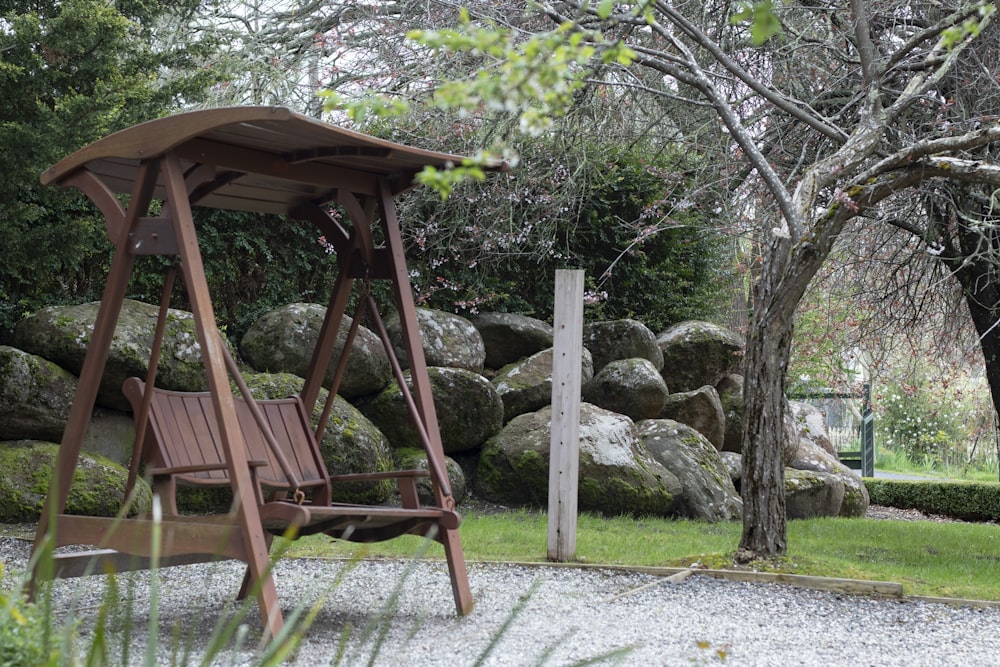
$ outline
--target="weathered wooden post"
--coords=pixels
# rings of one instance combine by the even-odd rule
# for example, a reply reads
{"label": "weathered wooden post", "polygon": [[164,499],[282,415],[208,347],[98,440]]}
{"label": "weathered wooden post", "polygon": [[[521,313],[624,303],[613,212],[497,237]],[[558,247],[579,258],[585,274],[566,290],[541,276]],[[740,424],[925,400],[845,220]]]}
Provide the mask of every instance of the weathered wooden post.
{"label": "weathered wooden post", "polygon": [[557,270],[555,280],[554,329],[552,383],[552,415],[550,449],[550,468],[548,518],[548,541],[547,556],[549,560],[562,562],[575,558],[577,515],[579,453],[579,417],[580,409],[584,274],[583,270]]}

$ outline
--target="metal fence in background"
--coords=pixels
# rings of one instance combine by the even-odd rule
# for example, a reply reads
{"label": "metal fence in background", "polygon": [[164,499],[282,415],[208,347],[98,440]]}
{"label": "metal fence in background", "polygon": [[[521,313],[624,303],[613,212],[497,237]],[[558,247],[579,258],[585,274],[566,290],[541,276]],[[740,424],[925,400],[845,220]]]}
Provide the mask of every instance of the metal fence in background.
{"label": "metal fence in background", "polygon": [[828,434],[841,462],[851,468],[859,471],[862,477],[873,477],[875,456],[874,435],[874,416],[871,406],[871,389],[869,384],[864,384],[860,393],[813,392],[790,394],[789,399],[811,404],[820,410],[824,416]]}

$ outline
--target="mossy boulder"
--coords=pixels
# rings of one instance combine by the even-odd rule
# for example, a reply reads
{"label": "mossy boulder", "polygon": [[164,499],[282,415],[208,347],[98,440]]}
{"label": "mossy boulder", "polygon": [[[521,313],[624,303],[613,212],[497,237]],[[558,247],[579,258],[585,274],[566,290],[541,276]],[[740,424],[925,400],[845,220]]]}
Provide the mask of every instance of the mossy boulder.
{"label": "mossy boulder", "polygon": [[845,492],[839,513],[840,517],[862,517],[866,516],[870,503],[870,498],[868,490],[862,478],[844,465],[844,471],[839,472],[839,477],[844,484]]}
{"label": "mossy boulder", "polygon": [[[0,469],[5,471],[0,477],[0,522],[7,523],[36,522],[40,517],[53,473],[59,446],[53,443],[33,440],[0,442]],[[80,456],[67,502],[66,514],[113,517],[120,509],[124,500],[124,489],[128,472],[126,468],[100,456],[85,453]],[[137,480],[138,494],[132,513],[148,511],[152,494],[144,481]]]}
{"label": "mossy boulder", "polygon": [[636,358],[647,359],[658,373],[663,365],[663,354],[658,345],[654,333],[642,323],[633,319],[623,319],[588,323],[583,327],[582,338],[583,344],[593,355],[594,372],[597,373],[612,361]]}
{"label": "mossy boulder", "polygon": [[725,443],[725,416],[721,400],[714,387],[707,385],[695,390],[671,394],[666,400],[658,418],[674,420],[690,426],[708,439],[719,451]]}
{"label": "mossy boulder", "polygon": [[588,382],[582,387],[582,400],[611,411],[626,415],[635,421],[657,417],[668,399],[669,394],[668,389],[654,364],[645,358],[629,358],[610,361]]}
{"label": "mossy boulder", "polygon": [[[460,452],[478,447],[502,427],[504,408],[500,396],[487,379],[477,373],[458,368],[429,367],[428,374],[443,446],[445,453]],[[395,449],[410,448],[422,449],[422,445],[398,383],[394,381],[372,400],[359,405],[361,410],[387,437],[391,447]],[[408,370],[404,375],[408,387],[413,388]]]}
{"label": "mossy boulder", "polygon": [[[427,366],[459,368],[475,372],[483,371],[486,354],[483,338],[472,322],[458,315],[437,310],[422,308],[416,308],[416,317],[425,360]],[[386,318],[385,325],[396,354],[404,368],[409,368],[409,358],[404,344],[400,318],[396,312]]]}
{"label": "mossy boulder", "polygon": [[[302,377],[306,376],[327,310],[323,305],[294,302],[266,313],[251,326],[240,341],[240,355],[256,372],[289,373]],[[360,325],[352,344],[344,376],[338,394],[350,399],[378,392],[388,384],[392,375],[389,360],[381,341],[375,333]],[[353,320],[345,316],[339,328],[334,349],[326,374],[324,384],[330,387]]]}
{"label": "mossy boulder", "polygon": [[[467,491],[467,480],[462,467],[454,459],[445,456],[445,464],[453,499],[457,504],[465,498]],[[397,467],[402,470],[429,470],[428,458],[422,449],[406,448],[395,451]],[[419,500],[424,505],[436,505],[430,476],[417,478],[416,483]]]}
{"label": "mossy boulder", "polygon": [[471,316],[470,321],[481,335],[485,349],[485,367],[495,370],[553,346],[553,329],[551,325],[541,320],[520,314],[491,312],[487,312]]}
{"label": "mossy boulder", "polygon": [[800,443],[807,440],[833,457],[837,457],[837,452],[830,439],[825,414],[817,407],[808,403],[797,401],[789,401],[788,406],[789,411],[795,422]]}
{"label": "mossy boulder", "polygon": [[[675,476],[653,459],[643,446],[633,421],[623,416],[583,402],[580,415],[578,508],[606,514],[673,515],[680,486]],[[484,446],[473,485],[484,499],[508,505],[546,507],[548,503],[551,407],[516,417]]]}
{"label": "mossy boulder", "polygon": [[0,346],[0,440],[34,439],[60,441],[77,385],[77,378],[56,364],[43,358],[10,346]]}
{"label": "mossy boulder", "polygon": [[742,455],[733,452],[723,451],[719,453],[720,458],[728,473],[733,484],[738,493],[740,490],[742,474]]}
{"label": "mossy boulder", "polygon": [[[533,412],[551,404],[552,396],[553,349],[549,348],[534,354],[527,358],[501,368],[491,381],[502,399],[504,410],[504,421],[509,421],[521,414]],[[594,377],[591,353],[584,347],[581,360],[581,382],[584,386]]]}
{"label": "mossy boulder", "polygon": [[135,438],[135,426],[133,416],[120,412],[97,407],[92,415],[82,446],[83,451],[102,456],[122,465],[128,466],[133,450]]}
{"label": "mossy boulder", "polygon": [[715,386],[722,377],[729,373],[738,372],[742,361],[743,341],[737,334],[719,325],[702,321],[685,321],[670,327],[657,336],[657,344],[663,354],[662,376],[672,391],[681,392],[694,390],[706,385]]}
{"label": "mossy boulder", "polygon": [[[72,306],[51,306],[38,311],[20,321],[15,328],[13,342],[16,347],[49,360],[76,375],[80,374],[93,332],[100,301]],[[132,300],[124,300],[97,398],[99,404],[116,410],[128,410],[129,406],[121,391],[123,381],[131,376],[146,377],[158,314],[158,307]],[[171,308],[168,312],[162,351],[158,365],[157,384],[165,388],[183,391],[203,391],[208,387],[192,313]]]}
{"label": "mossy boulder", "polygon": [[742,512],[742,503],[728,470],[715,446],[699,432],[691,427],[670,419],[643,420],[636,425],[644,446],[654,459],[676,476],[681,487],[676,506],[677,513],[686,517],[711,521],[740,519]]}
{"label": "mossy boulder", "polygon": [[829,473],[797,470],[792,468],[785,468],[785,488],[786,516],[790,519],[807,519],[821,517],[835,517],[839,515],[845,495],[845,486],[843,480],[837,475]]}
{"label": "mossy boulder", "polygon": [[743,397],[744,379],[742,375],[730,373],[725,375],[715,386],[721,403],[725,425],[722,451],[733,452],[738,454],[742,453],[742,435],[744,404]]}
{"label": "mossy boulder", "polygon": [[828,451],[829,443],[825,422],[820,414],[809,411],[798,410],[791,412],[791,418],[798,428],[797,447],[792,461],[788,464],[789,468],[809,472],[816,472],[834,476],[840,479],[844,487],[844,496],[839,511],[839,516],[852,517],[863,517],[866,513],[870,502],[867,489],[858,475]]}

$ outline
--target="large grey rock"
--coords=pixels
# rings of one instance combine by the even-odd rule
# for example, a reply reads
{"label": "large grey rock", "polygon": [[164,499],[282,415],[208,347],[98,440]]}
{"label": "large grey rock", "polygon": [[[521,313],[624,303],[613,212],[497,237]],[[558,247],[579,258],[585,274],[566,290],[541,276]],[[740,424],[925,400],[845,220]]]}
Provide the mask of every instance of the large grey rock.
{"label": "large grey rock", "polygon": [[635,421],[657,417],[668,399],[668,389],[658,371],[651,362],[643,358],[631,358],[614,360],[605,365],[582,389],[582,400],[608,410],[626,415]]}
{"label": "large grey rock", "polygon": [[582,336],[583,344],[592,354],[595,374],[612,361],[635,358],[647,359],[659,372],[663,365],[663,354],[657,344],[656,338],[652,331],[639,321],[632,319],[624,319],[591,323],[584,326]]}
{"label": "large grey rock", "polygon": [[838,475],[845,487],[845,493],[838,516],[845,517],[862,517],[866,516],[870,503],[869,493],[861,477],[852,470],[844,466]]}
{"label": "large grey rock", "polygon": [[792,468],[785,468],[785,488],[786,516],[790,519],[805,519],[821,517],[835,517],[839,515],[845,495],[845,484],[837,474],[797,470]]}
{"label": "large grey rock", "polygon": [[722,450],[725,440],[725,417],[720,397],[714,387],[706,385],[696,390],[671,394],[667,398],[658,416],[663,419],[671,419],[691,427],[707,438],[717,450]]}
{"label": "large grey rock", "polygon": [[663,354],[662,375],[671,391],[678,392],[690,391],[706,385],[715,386],[722,377],[729,373],[739,372],[742,358],[743,341],[737,334],[716,324],[700,321],[685,321],[672,326],[658,335],[656,341]]}
{"label": "large grey rock", "polygon": [[799,440],[809,440],[835,458],[837,453],[830,439],[824,414],[820,409],[808,403],[790,400],[789,405],[791,415],[795,422]]}
{"label": "large grey rock", "polygon": [[843,501],[839,512],[839,516],[864,517],[870,503],[868,491],[862,480],[855,472],[840,462],[836,456],[830,454],[823,446],[825,431],[825,422],[820,421],[820,426],[815,425],[811,432],[803,434],[801,428],[802,421],[795,420],[800,427],[798,445],[795,456],[788,467],[799,470],[827,474],[837,477],[843,482],[845,491]]}
{"label": "large grey rock", "polygon": [[97,408],[93,413],[82,446],[83,451],[101,456],[121,465],[128,466],[133,450],[135,435],[134,419],[126,413],[101,408]]}
{"label": "large grey rock", "polygon": [[[436,310],[417,308],[416,312],[419,332],[421,337],[424,355],[428,366],[460,368],[479,373],[484,367],[486,353],[482,336],[469,320],[454,314]],[[404,347],[401,326],[397,312],[386,318],[385,325],[401,365],[406,369],[409,364],[408,356]]]}
{"label": "large grey rock", "polygon": [[816,433],[803,435],[799,429],[794,455],[791,461],[787,463],[788,467],[808,471],[832,473],[847,467],[842,465],[836,456],[830,454],[822,445],[819,438],[814,437]]}
{"label": "large grey rock", "polygon": [[[48,490],[59,446],[49,442],[29,440],[0,442],[0,469],[7,472],[0,475],[0,523],[34,522],[39,519]],[[82,453],[76,468],[65,511],[70,514],[111,517],[118,512],[124,501],[124,488],[128,472],[126,468],[101,457]],[[144,481],[137,480],[137,496],[130,513],[146,512],[150,507],[151,491]]]}
{"label": "large grey rock", "polygon": [[[479,374],[459,368],[429,367],[428,373],[443,446],[446,453],[458,452],[478,447],[502,428],[504,407],[501,398],[489,381]],[[373,399],[359,406],[363,413],[385,433],[393,449],[410,448],[422,448],[418,433],[411,419],[398,384],[394,381]],[[410,375],[406,372],[407,385],[412,387]]]}
{"label": "large grey rock", "polygon": [[482,337],[485,349],[485,367],[495,370],[553,346],[553,327],[544,321],[523,315],[509,313],[487,312],[471,316],[470,320]]}
{"label": "large grey rock", "polygon": [[744,376],[736,374],[726,374],[715,386],[720,399],[725,419],[725,435],[722,450],[739,454],[742,450],[743,403]]}
{"label": "large grey rock", "polygon": [[36,439],[60,442],[77,384],[77,378],[57,365],[43,358],[9,346],[0,346],[0,440]]}
{"label": "large grey rock", "polygon": [[794,460],[797,454],[799,441],[797,426],[789,408],[787,398],[785,404],[783,427],[783,462],[785,466],[790,466]]}
{"label": "large grey rock", "polygon": [[[503,367],[491,381],[502,399],[504,407],[504,420],[509,421],[518,415],[533,412],[552,403],[552,389],[553,349],[549,348],[513,364]],[[581,383],[585,385],[593,378],[593,365],[590,353],[584,347],[581,362]]]}
{"label": "large grey rock", "polygon": [[734,452],[724,451],[720,451],[719,455],[722,462],[730,476],[736,490],[740,491],[740,484],[742,476],[742,456]]}
{"label": "large grey rock", "polygon": [[[337,394],[331,407],[330,416],[319,445],[321,455],[330,475],[381,472],[395,469],[392,453],[385,435],[355,407]],[[382,480],[378,482],[337,482],[332,485],[332,498],[334,502],[377,504],[387,501],[391,497],[394,487],[392,480]],[[291,374],[281,373],[265,374],[247,373],[245,379],[255,399],[262,400],[280,398],[300,394],[304,379]],[[328,397],[327,390],[321,390],[311,416],[313,428],[317,425]]]}
{"label": "large grey rock", "polygon": [[[453,458],[446,456],[444,460],[454,502],[459,503],[467,496],[467,481],[463,468]],[[425,452],[421,449],[406,448],[395,452],[396,457],[399,468],[405,470],[429,470],[428,458]],[[416,478],[416,484],[418,497],[422,505],[436,505],[430,476]]]}
{"label": "large grey rock", "polygon": [[[650,456],[643,446],[633,422],[626,417],[583,403],[581,407],[580,430],[578,509],[614,515],[623,513],[661,515],[672,515],[680,487],[677,479]],[[510,422],[484,446],[475,478],[475,485],[480,496],[488,500],[509,505],[547,507],[548,501],[551,407],[519,416]]]}
{"label": "large grey rock", "polygon": [[[326,307],[317,304],[293,303],[273,310],[265,314],[250,327],[240,342],[240,352],[243,359],[257,372],[289,373],[302,377],[306,376],[326,313]],[[376,393],[388,384],[392,376],[391,366],[381,341],[375,333],[360,325],[352,345],[344,377],[338,393],[348,399]],[[325,377],[324,385],[330,387],[353,320],[346,315],[339,328],[334,349]]]}
{"label": "large grey rock", "polygon": [[738,519],[742,513],[742,503],[730,475],[715,446],[700,433],[687,425],[668,419],[643,420],[637,424],[638,432],[647,451],[662,465],[677,477],[681,488],[675,509],[678,514],[686,517],[711,521]]}
{"label": "large grey rock", "polygon": [[[76,375],[80,373],[96,320],[99,302],[73,306],[53,306],[45,308],[20,321],[15,329],[13,340],[15,346],[27,352],[43,357]],[[128,410],[128,404],[121,391],[121,384],[130,376],[146,377],[158,314],[158,307],[131,300],[125,300],[111,346],[108,360],[101,382],[97,402],[103,406],[119,410]],[[183,391],[203,391],[208,387],[201,356],[201,348],[196,335],[193,316],[189,312],[169,309],[162,350],[158,366],[157,384],[165,388]]]}

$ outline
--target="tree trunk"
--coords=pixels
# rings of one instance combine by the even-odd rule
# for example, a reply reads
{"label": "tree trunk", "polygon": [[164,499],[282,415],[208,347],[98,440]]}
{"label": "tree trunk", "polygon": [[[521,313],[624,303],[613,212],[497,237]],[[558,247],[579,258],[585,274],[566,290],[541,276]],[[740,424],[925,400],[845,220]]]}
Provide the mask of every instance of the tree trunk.
{"label": "tree trunk", "polygon": [[983,355],[987,381],[990,388],[992,401],[995,409],[1000,415],[1000,285],[995,269],[982,260],[963,264],[956,270],[956,275],[962,286],[963,295],[978,334]]}
{"label": "tree trunk", "polygon": [[[784,489],[784,449],[785,381],[790,356],[796,298],[789,304],[784,267],[789,263],[787,239],[776,238],[771,241],[768,255],[753,288],[753,306],[745,351],[744,368],[744,418],[742,440],[742,464],[743,532],[736,559],[741,562],[783,554],[786,550],[786,515]],[[811,275],[803,278],[808,285]]]}
{"label": "tree trunk", "polygon": [[793,338],[795,312],[809,283],[827,256],[843,223],[839,222],[831,225],[822,234],[813,236],[814,243],[804,241],[793,245],[790,239],[775,236],[771,238],[760,268],[760,274],[753,286],[753,304],[744,360],[744,418],[742,438],[742,466],[743,530],[736,561],[743,562],[785,554],[787,542],[784,473],[786,383]]}

